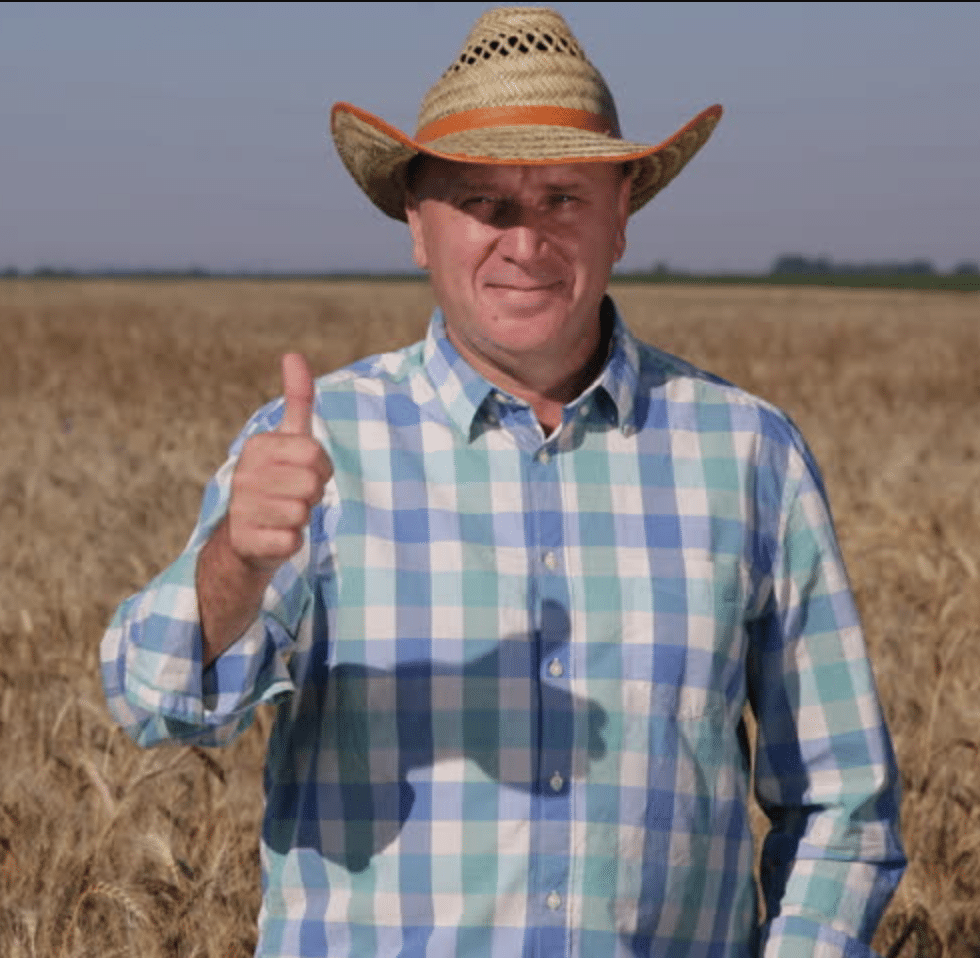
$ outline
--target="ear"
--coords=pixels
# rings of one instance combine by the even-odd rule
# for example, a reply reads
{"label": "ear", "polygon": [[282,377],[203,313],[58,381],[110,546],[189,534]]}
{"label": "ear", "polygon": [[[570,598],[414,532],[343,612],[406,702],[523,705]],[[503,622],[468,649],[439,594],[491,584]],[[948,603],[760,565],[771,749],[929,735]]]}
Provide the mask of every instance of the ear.
{"label": "ear", "polygon": [[619,186],[619,192],[617,198],[617,234],[614,249],[614,262],[618,262],[625,253],[627,243],[626,238],[626,231],[629,214],[629,208],[632,184],[632,175],[626,174]]}
{"label": "ear", "polygon": [[424,232],[418,200],[410,194],[407,194],[405,211],[411,238],[413,260],[420,269],[428,269],[428,258],[425,246]]}

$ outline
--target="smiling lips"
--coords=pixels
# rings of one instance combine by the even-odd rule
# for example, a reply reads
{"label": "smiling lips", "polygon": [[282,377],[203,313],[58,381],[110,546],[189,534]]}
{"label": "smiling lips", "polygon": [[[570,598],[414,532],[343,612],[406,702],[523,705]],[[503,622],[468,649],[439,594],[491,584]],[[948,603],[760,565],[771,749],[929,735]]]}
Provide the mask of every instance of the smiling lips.
{"label": "smiling lips", "polygon": [[500,311],[498,319],[507,316],[517,319],[528,320],[538,316],[543,310],[550,310],[563,299],[561,292],[565,285],[560,279],[547,283],[539,283],[532,285],[494,281],[484,283],[484,295],[488,305],[493,304],[494,311]]}
{"label": "smiling lips", "polygon": [[539,283],[531,285],[526,285],[513,283],[492,281],[485,283],[486,287],[492,289],[504,292],[511,292],[519,294],[529,294],[549,292],[558,288],[561,284],[561,280],[555,280],[548,283]]}

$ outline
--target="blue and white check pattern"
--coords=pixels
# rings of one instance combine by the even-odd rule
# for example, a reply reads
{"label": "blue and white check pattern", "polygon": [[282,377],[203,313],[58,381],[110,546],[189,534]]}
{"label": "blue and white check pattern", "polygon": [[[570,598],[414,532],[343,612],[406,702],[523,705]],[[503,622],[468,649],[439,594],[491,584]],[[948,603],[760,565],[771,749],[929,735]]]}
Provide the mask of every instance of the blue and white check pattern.
{"label": "blue and white check pattern", "polygon": [[[276,428],[281,400],[255,414],[207,490],[198,525],[184,554],[143,591],[122,604],[103,642],[103,677],[110,708],[138,743],[225,744],[248,725],[257,703],[273,703],[278,713],[269,748],[262,852],[264,887],[258,954],[286,958],[414,956],[474,958],[623,958],[627,956],[870,955],[869,938],[902,872],[895,763],[818,472],[796,429],[777,409],[632,337],[608,301],[603,308],[615,326],[609,362],[596,383],[566,409],[561,426],[546,438],[526,404],[497,391],[459,358],[436,312],[425,342],[318,379],[314,428],[336,469],[301,552],[275,575],[258,621],[203,674],[194,571],[197,551],[225,513],[235,461],[247,436]],[[758,717],[756,793],[774,823],[761,862],[768,918],[759,928],[748,813],[749,757],[742,716],[748,702]]]}

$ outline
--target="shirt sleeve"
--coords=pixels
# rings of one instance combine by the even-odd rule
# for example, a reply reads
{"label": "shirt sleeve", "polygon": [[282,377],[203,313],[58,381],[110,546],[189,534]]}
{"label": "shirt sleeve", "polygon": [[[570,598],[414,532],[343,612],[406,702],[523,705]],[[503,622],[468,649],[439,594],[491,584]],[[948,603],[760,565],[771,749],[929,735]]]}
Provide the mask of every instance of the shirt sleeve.
{"label": "shirt sleeve", "polygon": [[206,669],[202,669],[202,637],[195,577],[198,553],[227,512],[232,476],[243,445],[251,435],[274,429],[283,412],[281,400],[258,411],[233,444],[227,461],[206,487],[198,522],[182,555],[140,592],[121,603],[101,643],[102,684],[111,713],[133,739],[143,746],[171,743],[226,745],[250,725],[256,705],[275,702],[294,691],[288,661],[302,630],[310,628],[311,591],[309,585],[310,539],[308,529],[302,549],[279,569],[264,594],[260,615],[237,641]]}
{"label": "shirt sleeve", "polygon": [[798,434],[789,454],[773,537],[765,548],[771,558],[771,592],[764,612],[751,626],[750,693],[757,720],[756,795],[772,826],[762,848],[760,877],[766,905],[760,952],[765,958],[871,956],[870,941],[906,866],[899,830],[899,777],[858,617],[817,467]]}

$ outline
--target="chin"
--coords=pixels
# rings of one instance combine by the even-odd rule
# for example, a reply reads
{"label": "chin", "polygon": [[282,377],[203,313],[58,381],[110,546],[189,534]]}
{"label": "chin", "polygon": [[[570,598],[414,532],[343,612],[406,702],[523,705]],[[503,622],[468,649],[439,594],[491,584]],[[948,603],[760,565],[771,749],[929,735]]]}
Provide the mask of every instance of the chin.
{"label": "chin", "polygon": [[504,339],[531,340],[544,342],[562,337],[561,333],[569,328],[569,319],[564,311],[557,313],[553,310],[528,309],[498,312],[494,319],[494,325]]}

